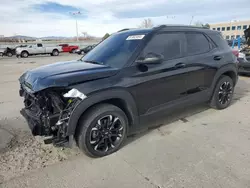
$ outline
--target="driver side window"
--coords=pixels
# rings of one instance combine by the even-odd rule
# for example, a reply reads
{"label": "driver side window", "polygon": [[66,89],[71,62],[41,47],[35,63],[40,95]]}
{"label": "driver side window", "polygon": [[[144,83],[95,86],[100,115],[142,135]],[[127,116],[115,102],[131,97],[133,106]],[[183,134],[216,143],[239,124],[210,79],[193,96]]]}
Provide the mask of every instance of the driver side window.
{"label": "driver side window", "polygon": [[143,57],[150,53],[160,54],[164,56],[164,60],[169,60],[178,58],[182,57],[181,42],[181,41],[184,36],[184,34],[182,33],[177,33],[179,32],[175,33],[161,33],[154,36],[153,37],[146,46],[143,51],[141,55]]}

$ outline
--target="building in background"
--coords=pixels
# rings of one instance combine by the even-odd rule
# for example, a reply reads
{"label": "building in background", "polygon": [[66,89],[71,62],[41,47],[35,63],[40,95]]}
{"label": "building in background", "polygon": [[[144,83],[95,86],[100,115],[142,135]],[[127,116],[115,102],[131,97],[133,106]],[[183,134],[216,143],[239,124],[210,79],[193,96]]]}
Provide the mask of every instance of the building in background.
{"label": "building in background", "polygon": [[210,24],[210,28],[213,30],[216,30],[221,32],[224,38],[228,40],[231,39],[235,39],[239,37],[244,38],[244,30],[246,30],[249,26],[250,28],[250,20],[244,21],[240,21],[234,20],[230,22],[229,22],[213,24]]}

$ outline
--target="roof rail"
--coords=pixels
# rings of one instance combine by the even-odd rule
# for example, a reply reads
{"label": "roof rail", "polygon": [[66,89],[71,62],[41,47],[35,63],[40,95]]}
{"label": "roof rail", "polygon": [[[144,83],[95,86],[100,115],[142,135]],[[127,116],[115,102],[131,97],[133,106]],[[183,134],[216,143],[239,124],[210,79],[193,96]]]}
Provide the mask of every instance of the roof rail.
{"label": "roof rail", "polygon": [[126,31],[127,30],[131,30],[128,28],[123,29],[116,32],[119,32]]}
{"label": "roof rail", "polygon": [[160,25],[152,28],[155,30],[159,30],[168,26],[164,25]]}
{"label": "roof rail", "polygon": [[166,27],[172,27],[170,26],[175,27],[187,27],[201,29],[210,29],[208,27],[202,26],[198,27],[200,26],[186,25],[182,25],[175,24],[171,24],[167,25],[160,25],[153,28],[158,30]]}

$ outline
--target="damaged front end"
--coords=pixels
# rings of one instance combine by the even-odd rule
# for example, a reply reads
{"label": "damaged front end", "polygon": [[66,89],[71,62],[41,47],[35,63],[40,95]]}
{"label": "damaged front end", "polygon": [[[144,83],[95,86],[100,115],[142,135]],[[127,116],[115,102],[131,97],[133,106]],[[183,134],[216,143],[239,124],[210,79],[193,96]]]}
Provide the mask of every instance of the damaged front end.
{"label": "damaged front end", "polygon": [[21,114],[25,117],[26,121],[27,121],[33,135],[36,136],[43,136],[47,137],[44,142],[47,144],[53,143],[56,146],[60,146],[69,147],[72,145],[73,137],[72,135],[71,139],[67,134],[68,126],[68,122],[72,112],[74,109],[86,96],[77,90],[73,89],[66,91],[63,89],[48,89],[40,91],[36,93],[32,93],[30,92],[21,85],[20,96],[24,97],[24,103],[25,107],[21,110]]}

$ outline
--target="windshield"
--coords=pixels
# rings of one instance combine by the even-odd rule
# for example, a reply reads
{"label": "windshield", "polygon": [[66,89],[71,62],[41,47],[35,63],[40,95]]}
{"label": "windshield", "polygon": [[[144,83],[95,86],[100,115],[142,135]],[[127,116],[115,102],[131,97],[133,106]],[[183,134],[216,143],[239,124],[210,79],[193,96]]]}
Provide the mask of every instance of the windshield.
{"label": "windshield", "polygon": [[111,67],[118,68],[122,68],[126,63],[138,46],[139,44],[142,40],[126,40],[130,35],[127,33],[120,33],[111,36],[99,44],[92,50],[80,60],[85,61],[94,62],[106,65]]}

